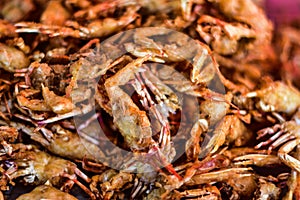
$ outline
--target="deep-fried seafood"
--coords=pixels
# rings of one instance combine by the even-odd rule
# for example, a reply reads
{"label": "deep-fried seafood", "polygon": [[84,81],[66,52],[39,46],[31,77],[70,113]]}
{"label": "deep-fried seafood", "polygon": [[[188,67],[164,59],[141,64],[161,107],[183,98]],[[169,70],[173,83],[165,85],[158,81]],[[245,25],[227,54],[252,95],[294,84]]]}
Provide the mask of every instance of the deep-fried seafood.
{"label": "deep-fried seafood", "polygon": [[[43,184],[48,181],[53,185],[57,186],[70,187],[75,183],[79,185],[83,190],[89,194],[92,199],[96,199],[93,193],[77,180],[77,176],[81,177],[81,178],[87,182],[90,182],[90,179],[82,172],[77,168],[76,164],[66,160],[56,157],[52,156],[45,152],[40,151],[36,147],[29,145],[20,144],[20,145],[17,144],[12,146],[19,147],[18,152],[14,152],[9,156],[1,156],[1,162],[10,161],[4,164],[6,166],[7,170],[2,173],[2,179],[7,179],[12,182],[14,179],[22,177],[25,183],[34,184]],[[71,179],[64,184],[63,178]]]}
{"label": "deep-fried seafood", "polygon": [[240,24],[233,24],[225,22],[207,15],[202,15],[198,20],[197,30],[205,42],[211,46],[215,53],[226,56],[236,54],[239,49],[239,41],[242,39],[248,39],[255,38],[256,34],[254,30],[249,29],[247,26]]}
{"label": "deep-fried seafood", "polygon": [[136,12],[140,7],[135,6],[133,7],[128,7],[126,13],[118,19],[110,18],[106,18],[102,20],[99,19],[92,21],[85,26],[81,26],[75,23],[70,27],[61,26],[55,25],[47,25],[29,22],[20,22],[14,25],[17,27],[16,33],[39,33],[48,35],[51,37],[63,37],[86,38],[90,38],[101,37],[109,35],[118,31],[125,27],[136,19],[138,15],[137,16]]}
{"label": "deep-fried seafood", "polygon": [[257,190],[255,192],[255,199],[259,200],[268,199],[279,199],[280,192],[280,188],[276,187],[276,185],[270,182],[268,182],[264,180],[259,179],[259,186]]}
{"label": "deep-fried seafood", "polygon": [[63,7],[60,1],[54,0],[50,0],[52,1],[49,1],[46,8],[40,18],[41,23],[48,25],[54,25],[63,26],[66,21],[70,16],[69,12]]}
{"label": "deep-fried seafood", "polygon": [[293,151],[294,148],[296,148],[300,141],[300,135],[299,137],[300,131],[299,119],[300,113],[299,115],[300,111],[299,109],[296,114],[293,116],[293,120],[284,122],[281,124],[277,124],[271,128],[267,128],[263,129],[258,132],[258,138],[260,138],[268,134],[272,134],[273,136],[268,140],[264,142],[259,143],[256,147],[256,148],[260,148],[267,145],[271,143],[269,147],[269,152],[273,149],[281,145],[282,145],[278,151],[278,155],[281,160],[288,166],[300,172],[300,160],[297,159],[288,154]]}
{"label": "deep-fried seafood", "polygon": [[[38,142],[51,152],[58,155],[74,160],[81,160],[86,159],[95,161],[98,158],[105,157],[102,151],[97,144],[94,144],[88,141],[80,139],[79,135],[68,130],[64,129],[60,125],[55,125],[52,127],[52,131],[44,128],[40,128],[43,135],[38,132],[34,132],[34,128],[25,126],[24,124],[18,124],[12,123],[11,125],[21,129],[24,132],[30,136],[34,140]],[[89,151],[85,148],[89,146]],[[90,154],[94,152],[94,155]]]}
{"label": "deep-fried seafood", "polygon": [[42,185],[35,188],[35,189],[28,193],[22,195],[17,198],[17,200],[34,200],[47,199],[66,200],[76,200],[77,198],[67,193],[61,191],[53,187],[46,185]]}
{"label": "deep-fried seafood", "polygon": [[[76,199],[51,187],[76,195],[73,185],[77,184],[93,199],[232,199],[252,199],[282,198],[291,200],[300,198],[299,116],[300,98],[298,75],[299,71],[299,22],[295,23],[290,27],[275,30],[275,39],[272,47],[273,26],[263,9],[264,0],[38,0],[2,0],[0,6],[0,66],[0,198],[14,198],[9,194],[22,182],[29,184],[51,184],[39,187],[18,199],[36,198],[61,199]],[[258,143],[252,135],[258,130]],[[270,150],[256,149],[268,145]],[[88,177],[78,169],[86,170]],[[78,181],[85,181],[85,186]]]}
{"label": "deep-fried seafood", "polygon": [[12,22],[16,22],[23,19],[29,13],[33,10],[35,6],[34,5],[32,1],[32,0],[14,0],[10,1],[5,1],[7,2],[1,10],[1,13],[4,18],[5,19]]}
{"label": "deep-fried seafood", "polygon": [[[104,199],[110,199],[113,197],[114,193],[118,193],[122,191],[123,191],[130,187],[130,184],[128,188],[128,183],[130,183],[133,181],[133,174],[122,172],[117,173],[117,172],[113,170],[109,170],[100,175],[93,176],[91,180],[92,180],[90,186],[91,190],[99,197],[101,196]],[[101,189],[100,188],[101,194],[97,188],[98,183],[99,184]],[[127,188],[126,187],[127,184]]]}
{"label": "deep-fried seafood", "polygon": [[300,105],[300,93],[296,88],[291,85],[288,85],[282,82],[278,81],[274,82],[272,82],[266,83],[263,87],[258,90],[251,92],[247,94],[247,97],[253,98],[254,97],[258,97],[259,99],[258,104],[257,102],[257,107],[266,112],[283,112],[288,114],[292,114],[297,110]]}
{"label": "deep-fried seafood", "polygon": [[26,68],[29,64],[29,60],[22,51],[19,50],[14,47],[8,46],[2,43],[0,43],[0,67],[5,70],[11,72],[13,72],[18,69]]}

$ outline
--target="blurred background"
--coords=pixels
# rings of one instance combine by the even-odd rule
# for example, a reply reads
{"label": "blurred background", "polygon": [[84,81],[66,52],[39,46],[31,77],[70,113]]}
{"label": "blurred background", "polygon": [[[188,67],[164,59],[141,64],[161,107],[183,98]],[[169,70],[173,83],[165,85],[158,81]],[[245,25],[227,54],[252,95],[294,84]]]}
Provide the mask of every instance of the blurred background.
{"label": "blurred background", "polygon": [[275,24],[277,26],[281,24],[286,24],[292,21],[295,21],[300,19],[300,0],[266,0],[264,1],[260,0],[256,0],[259,4],[264,5],[267,13],[270,18]]}

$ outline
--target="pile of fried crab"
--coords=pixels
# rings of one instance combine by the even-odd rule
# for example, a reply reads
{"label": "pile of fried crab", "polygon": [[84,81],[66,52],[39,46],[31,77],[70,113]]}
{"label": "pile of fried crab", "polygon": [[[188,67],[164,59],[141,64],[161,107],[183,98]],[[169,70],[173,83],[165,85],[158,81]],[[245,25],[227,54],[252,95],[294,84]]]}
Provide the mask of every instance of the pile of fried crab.
{"label": "pile of fried crab", "polygon": [[[211,200],[228,199],[293,200],[300,199],[300,25],[298,21],[276,28],[264,11],[263,1],[247,0],[2,0],[0,4],[0,193],[0,199],[152,199],[192,199]],[[100,128],[103,134],[97,134]]]}

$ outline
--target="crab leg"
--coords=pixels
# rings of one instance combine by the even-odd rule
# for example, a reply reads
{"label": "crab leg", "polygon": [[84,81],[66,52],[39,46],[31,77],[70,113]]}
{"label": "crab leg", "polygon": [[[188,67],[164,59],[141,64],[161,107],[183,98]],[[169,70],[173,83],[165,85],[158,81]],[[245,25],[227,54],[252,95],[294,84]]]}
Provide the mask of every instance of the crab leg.
{"label": "crab leg", "polygon": [[115,124],[116,124],[128,145],[129,145],[131,149],[142,149],[154,142],[151,137],[152,137],[152,132],[150,127],[150,123],[145,111],[141,111],[133,101],[129,95],[120,88],[120,86],[125,84],[132,79],[134,79],[134,72],[136,72],[142,64],[144,62],[149,59],[150,55],[145,57],[136,59],[136,60],[128,64],[113,76],[106,80],[105,85],[106,90],[111,102],[112,112]]}
{"label": "crab leg", "polygon": [[233,168],[229,169],[226,169],[214,172],[212,172],[201,174],[196,174],[185,184],[190,186],[194,185],[198,185],[207,183],[212,182],[216,182],[225,181],[229,179],[233,176],[247,177],[253,175],[249,172],[253,169],[249,168]]}
{"label": "crab leg", "polygon": [[287,154],[290,152],[300,143],[300,139],[296,139],[291,141],[285,144],[279,149],[278,154],[279,158],[287,165],[293,169],[298,170],[296,171],[300,172],[300,161],[293,157]]}

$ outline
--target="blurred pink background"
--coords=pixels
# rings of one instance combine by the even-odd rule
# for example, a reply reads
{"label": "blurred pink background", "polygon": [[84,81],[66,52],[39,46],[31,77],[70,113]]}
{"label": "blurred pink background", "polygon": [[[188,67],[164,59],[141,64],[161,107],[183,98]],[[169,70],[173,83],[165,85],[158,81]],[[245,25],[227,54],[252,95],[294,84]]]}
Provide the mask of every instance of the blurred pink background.
{"label": "blurred pink background", "polygon": [[265,8],[267,12],[270,19],[274,21],[276,25],[281,24],[283,24],[289,22],[293,20],[298,19],[300,20],[300,0],[265,0]]}

